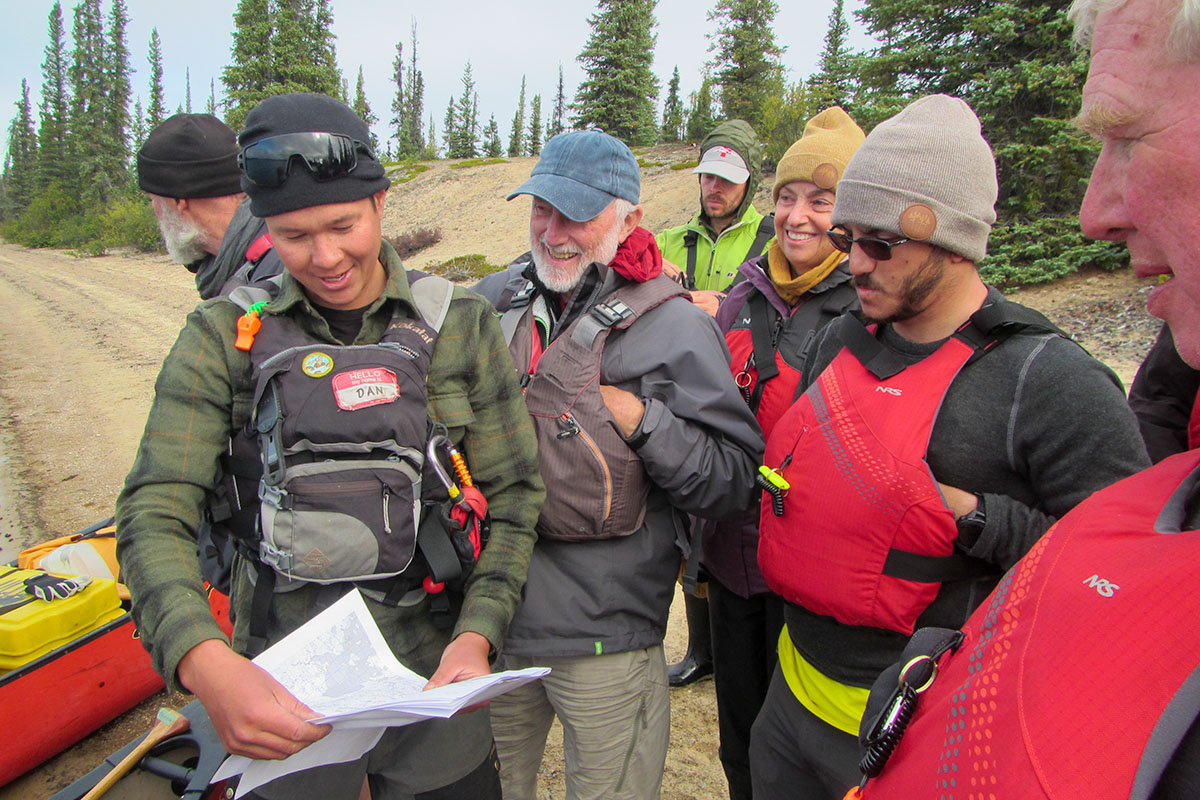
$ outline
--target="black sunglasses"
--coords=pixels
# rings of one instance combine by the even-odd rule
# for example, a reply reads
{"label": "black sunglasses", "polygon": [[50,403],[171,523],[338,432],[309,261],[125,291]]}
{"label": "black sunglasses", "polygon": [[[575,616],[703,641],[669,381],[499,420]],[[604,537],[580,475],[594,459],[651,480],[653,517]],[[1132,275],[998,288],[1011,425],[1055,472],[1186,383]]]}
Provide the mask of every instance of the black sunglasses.
{"label": "black sunglasses", "polygon": [[361,147],[367,155],[373,157],[367,145],[344,135],[324,132],[303,132],[277,135],[260,140],[243,148],[238,155],[238,165],[249,181],[262,187],[280,187],[287,181],[292,159],[300,158],[316,181],[321,182],[333,180],[349,174],[357,167],[357,148]]}
{"label": "black sunglasses", "polygon": [[865,255],[876,261],[886,261],[892,258],[892,248],[911,241],[907,238],[888,240],[876,237],[864,237],[854,238],[847,231],[831,228],[825,234],[836,249],[848,254],[853,246],[857,243]]}

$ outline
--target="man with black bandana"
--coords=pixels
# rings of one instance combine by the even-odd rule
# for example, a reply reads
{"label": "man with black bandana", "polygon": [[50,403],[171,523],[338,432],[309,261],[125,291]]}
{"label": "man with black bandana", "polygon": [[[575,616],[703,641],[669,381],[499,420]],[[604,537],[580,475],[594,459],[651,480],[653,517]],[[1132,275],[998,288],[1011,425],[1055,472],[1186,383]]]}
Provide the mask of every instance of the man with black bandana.
{"label": "man with black bandana", "polygon": [[180,113],[166,119],[150,133],[137,155],[138,186],[149,195],[169,255],[195,275],[197,290],[203,300],[218,295],[226,283],[247,260],[247,251],[267,233],[263,222],[251,214],[248,201],[244,200],[237,163],[237,146],[235,132],[213,115]]}
{"label": "man with black bandana", "polygon": [[[173,689],[191,690],[204,705],[228,751],[255,758],[285,758],[325,735],[329,728],[307,722],[316,715],[242,654],[277,641],[356,585],[396,657],[436,686],[490,672],[489,655],[500,644],[521,594],[544,490],[538,471],[535,439],[498,323],[487,301],[438,278],[406,272],[394,250],[382,240],[381,223],[389,180],[367,145],[368,128],[350,108],[328,96],[294,94],[267,98],[248,114],[241,137],[244,187],[256,215],[265,219],[286,270],[276,296],[255,312],[261,325],[248,344],[241,336],[247,308],[226,296],[204,302],[192,313],[164,364],[141,445],[117,507],[118,551],[141,636],[155,667]],[[373,797],[436,800],[461,797],[499,798],[499,780],[486,710],[387,730],[376,747],[356,761],[306,770],[259,787],[256,797],[358,798],[365,774]],[[253,400],[256,389],[280,398],[274,412],[291,426],[307,425],[316,435],[279,439],[287,458],[270,462],[297,478],[282,491],[313,505],[272,500],[273,475],[264,475],[247,503],[253,513],[234,567],[231,607],[237,615],[231,647],[210,615],[195,559],[195,534],[208,498],[225,478],[226,455],[241,440],[269,452],[247,420],[269,412]],[[438,501],[429,481],[417,480],[431,420],[467,458],[476,485],[489,502],[491,535],[455,602],[437,619],[439,593],[425,545],[415,542],[417,499]],[[296,466],[356,477],[346,485],[370,483],[360,508],[302,480]],[[302,549],[299,521],[286,531],[277,516],[311,508],[316,512]],[[308,352],[275,380],[267,377],[266,362],[285,352]],[[311,399],[321,411],[288,415],[289,397]],[[442,300],[431,308],[425,284]]]}

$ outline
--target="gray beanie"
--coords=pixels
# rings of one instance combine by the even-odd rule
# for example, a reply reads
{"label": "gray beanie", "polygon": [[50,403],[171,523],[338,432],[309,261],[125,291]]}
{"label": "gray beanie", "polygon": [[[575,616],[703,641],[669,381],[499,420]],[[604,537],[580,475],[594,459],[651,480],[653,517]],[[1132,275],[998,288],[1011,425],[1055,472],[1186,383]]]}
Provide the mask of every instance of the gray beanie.
{"label": "gray beanie", "polygon": [[895,116],[877,125],[854,155],[840,180],[831,224],[889,231],[917,241],[925,241],[977,262],[984,257],[991,228],[996,219],[994,208],[998,193],[995,163],[989,144],[982,137],[979,119],[965,101],[944,94],[919,98]]}

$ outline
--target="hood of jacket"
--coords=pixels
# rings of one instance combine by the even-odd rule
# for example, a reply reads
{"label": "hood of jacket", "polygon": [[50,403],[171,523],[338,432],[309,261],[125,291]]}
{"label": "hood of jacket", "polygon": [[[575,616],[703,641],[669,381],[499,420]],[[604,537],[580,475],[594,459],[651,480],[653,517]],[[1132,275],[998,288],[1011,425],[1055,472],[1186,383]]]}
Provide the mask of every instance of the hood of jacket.
{"label": "hood of jacket", "polygon": [[[734,216],[735,220],[740,220],[752,202],[761,181],[763,150],[755,132],[748,122],[738,119],[723,122],[716,126],[702,141],[699,152],[701,156],[709,149],[715,146],[722,145],[729,147],[739,154],[747,165],[750,174],[746,184],[746,191],[741,204]],[[706,219],[702,211],[702,219]]]}

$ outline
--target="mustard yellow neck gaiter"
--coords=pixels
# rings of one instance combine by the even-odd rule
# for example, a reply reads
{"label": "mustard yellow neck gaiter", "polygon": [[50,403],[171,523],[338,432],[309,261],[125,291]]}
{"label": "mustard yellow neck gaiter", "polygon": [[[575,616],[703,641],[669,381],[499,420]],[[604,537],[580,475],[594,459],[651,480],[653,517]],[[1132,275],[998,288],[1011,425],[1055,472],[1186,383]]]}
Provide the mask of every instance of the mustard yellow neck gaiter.
{"label": "mustard yellow neck gaiter", "polygon": [[836,249],[821,263],[793,279],[790,265],[779,244],[775,241],[769,250],[768,255],[769,276],[781,298],[790,306],[796,304],[803,295],[827,277],[847,256]]}

